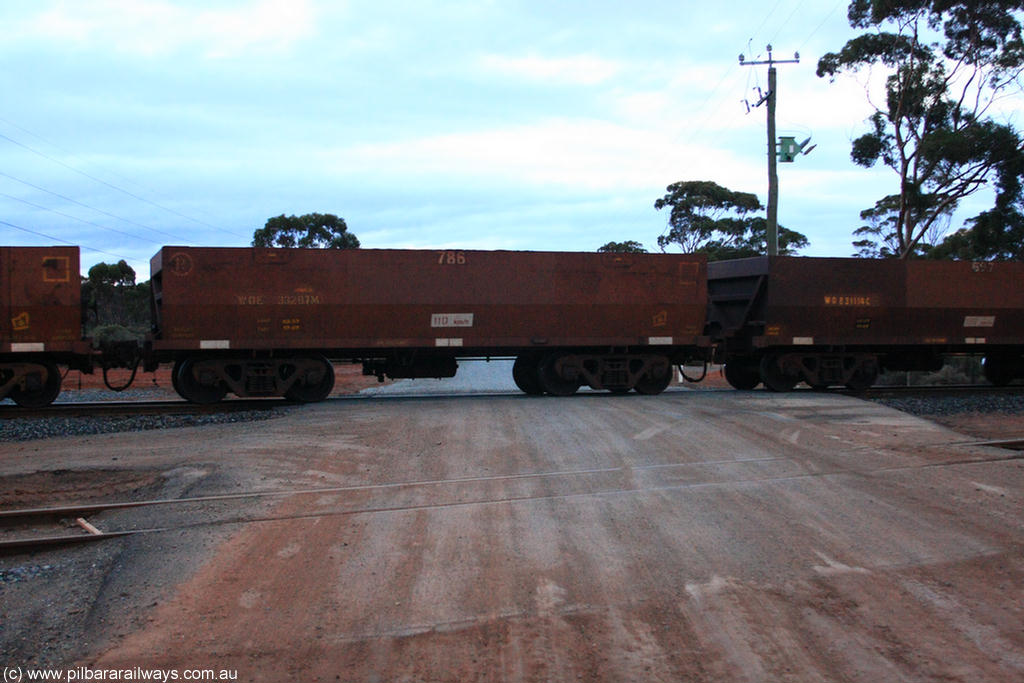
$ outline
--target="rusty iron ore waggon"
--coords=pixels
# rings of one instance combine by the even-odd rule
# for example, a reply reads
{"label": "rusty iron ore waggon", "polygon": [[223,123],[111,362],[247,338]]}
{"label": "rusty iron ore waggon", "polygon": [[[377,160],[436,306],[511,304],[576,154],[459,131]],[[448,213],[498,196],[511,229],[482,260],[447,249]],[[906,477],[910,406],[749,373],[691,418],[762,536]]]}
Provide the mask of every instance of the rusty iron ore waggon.
{"label": "rusty iron ore waggon", "polygon": [[61,374],[59,365],[91,371],[89,344],[82,339],[82,312],[79,268],[79,248],[72,247],[0,247],[0,399],[7,397],[25,407],[40,407],[50,404],[61,391]]}
{"label": "rusty iron ore waggon", "polygon": [[514,383],[527,394],[570,395],[583,386],[614,392],[660,393],[672,381],[672,365],[709,360],[724,364],[726,378],[735,388],[788,391],[801,381],[813,387],[842,386],[864,390],[883,370],[937,370],[950,354],[983,355],[985,376],[996,385],[1024,379],[1024,263],[915,261],[780,257],[765,257],[710,263],[698,255],[435,250],[331,250],[168,247],[151,259],[152,332],[142,345],[95,349],[83,336],[78,247],[0,247],[0,396],[33,407],[50,404],[61,390],[60,366],[91,372],[95,366],[155,369],[161,363],[173,364],[173,383],[180,396],[197,403],[213,403],[227,396],[281,396],[304,402],[323,400],[334,386],[333,361],[361,363],[366,374],[393,378],[452,377],[461,360],[511,358]]}
{"label": "rusty iron ore waggon", "polygon": [[714,359],[724,363],[726,379],[737,389],[750,389],[762,382],[769,390],[788,391],[801,381],[813,387],[844,385],[858,391],[869,387],[882,370],[939,370],[948,354],[983,354],[985,377],[998,386],[1024,377],[1024,263],[914,260],[782,257],[761,257],[708,264],[708,333],[715,342]]}
{"label": "rusty iron ore waggon", "polygon": [[155,361],[173,361],[175,388],[188,400],[203,403],[217,401],[228,392],[241,396],[283,396],[300,401],[321,401],[332,389],[333,371],[329,359],[362,363],[365,374],[394,378],[452,377],[461,358],[515,358],[513,377],[526,394],[571,395],[583,385],[618,392],[659,393],[673,378],[672,366],[702,354],[707,345],[702,336],[706,304],[706,263],[701,256],[450,250],[344,250],[164,247],[151,261],[155,329],[149,354]]}

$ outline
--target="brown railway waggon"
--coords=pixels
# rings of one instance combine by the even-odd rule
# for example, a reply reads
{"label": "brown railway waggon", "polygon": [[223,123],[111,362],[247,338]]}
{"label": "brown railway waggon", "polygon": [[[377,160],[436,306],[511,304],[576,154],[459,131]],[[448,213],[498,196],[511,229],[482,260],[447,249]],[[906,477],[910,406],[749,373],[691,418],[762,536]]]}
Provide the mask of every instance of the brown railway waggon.
{"label": "brown railway waggon", "polygon": [[78,247],[0,247],[0,398],[10,398],[23,407],[42,407],[52,402],[60,392],[61,376],[58,364],[82,369],[89,364],[89,345],[82,340],[82,313]]}
{"label": "brown railway waggon", "polygon": [[672,365],[710,360],[725,364],[725,376],[735,388],[786,391],[798,384],[867,388],[882,370],[937,370],[949,354],[982,355],[986,377],[995,385],[1024,379],[1024,263],[911,261],[786,257],[762,257],[707,264],[701,255],[434,250],[336,250],[164,247],[151,259],[152,333],[143,345],[112,344],[97,350],[83,337],[78,247],[0,247],[0,396],[34,408],[51,403],[60,391],[60,365],[91,372],[94,366],[154,369],[161,363],[172,363],[175,389],[190,402],[209,403],[227,396],[283,396],[296,401],[319,401],[331,392],[334,376],[331,360],[360,363],[365,373],[382,378],[452,377],[463,359],[514,359],[512,378],[525,393],[566,396],[585,386],[613,392],[660,393],[672,381]]}
{"label": "brown railway waggon", "polygon": [[761,257],[708,264],[709,334],[716,343],[715,358],[725,364],[725,376],[735,388],[750,389],[762,383],[771,390],[786,391],[802,381],[815,388],[841,384],[859,390],[871,385],[881,370],[938,370],[947,354],[984,354],[984,374],[994,385],[1006,384],[1024,376],[1024,263],[783,257]]}
{"label": "brown railway waggon", "polygon": [[175,385],[181,395],[195,402],[216,402],[228,392],[241,396],[282,395],[298,401],[318,401],[330,393],[333,376],[329,359],[361,362],[365,373],[390,378],[452,377],[460,358],[515,357],[513,377],[525,393],[573,394],[582,385],[619,392],[659,393],[672,380],[672,366],[701,355],[708,344],[702,337],[706,304],[706,265],[703,256],[684,255],[438,250],[337,250],[164,247],[151,261],[155,332],[150,353],[157,361],[173,361]]}

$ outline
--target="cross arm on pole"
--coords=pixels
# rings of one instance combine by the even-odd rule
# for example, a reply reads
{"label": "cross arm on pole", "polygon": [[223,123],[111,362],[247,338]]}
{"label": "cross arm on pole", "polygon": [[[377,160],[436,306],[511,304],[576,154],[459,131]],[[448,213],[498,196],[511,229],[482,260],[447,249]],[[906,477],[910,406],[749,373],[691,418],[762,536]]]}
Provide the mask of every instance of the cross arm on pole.
{"label": "cross arm on pole", "polygon": [[740,65],[752,66],[757,65],[768,65],[768,91],[758,104],[767,103],[768,177],[769,185],[768,192],[767,219],[767,252],[770,257],[778,254],[778,223],[777,219],[778,203],[778,186],[777,163],[775,140],[776,77],[776,64],[799,63],[799,54],[795,52],[793,60],[775,60],[772,55],[772,45],[767,45],[768,59],[760,61],[746,61],[744,55],[739,56]]}

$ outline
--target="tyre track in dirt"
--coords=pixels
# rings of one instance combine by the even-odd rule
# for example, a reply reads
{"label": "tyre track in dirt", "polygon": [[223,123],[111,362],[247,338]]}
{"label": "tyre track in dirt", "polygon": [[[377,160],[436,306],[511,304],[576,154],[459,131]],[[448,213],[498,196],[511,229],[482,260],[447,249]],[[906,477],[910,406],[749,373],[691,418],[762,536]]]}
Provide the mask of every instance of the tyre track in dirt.
{"label": "tyre track in dirt", "polygon": [[295,517],[242,527],[150,617],[151,622],[89,662],[95,666],[203,664],[238,669],[242,680],[510,680],[1009,680],[1024,675],[1022,524],[1019,514],[1024,477],[1021,460],[997,460],[994,448],[948,445],[964,438],[930,423],[847,397],[679,394],[656,397],[584,397],[566,401],[515,398],[376,400],[309,408],[293,418],[293,443],[265,444],[257,460],[278,481],[300,486],[326,481],[364,489],[282,500],[266,516]]}

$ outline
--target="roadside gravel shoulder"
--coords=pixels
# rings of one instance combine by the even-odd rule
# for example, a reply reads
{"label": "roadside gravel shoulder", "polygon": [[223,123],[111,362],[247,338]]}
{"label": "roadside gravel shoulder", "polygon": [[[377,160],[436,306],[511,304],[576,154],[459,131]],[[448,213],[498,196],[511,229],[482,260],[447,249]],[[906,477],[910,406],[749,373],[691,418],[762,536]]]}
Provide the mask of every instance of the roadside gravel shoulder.
{"label": "roadside gravel shoulder", "polygon": [[1016,438],[1024,438],[1024,393],[1018,394],[998,394],[986,395],[907,397],[874,399],[877,403],[927,419],[969,436],[992,440]]}

